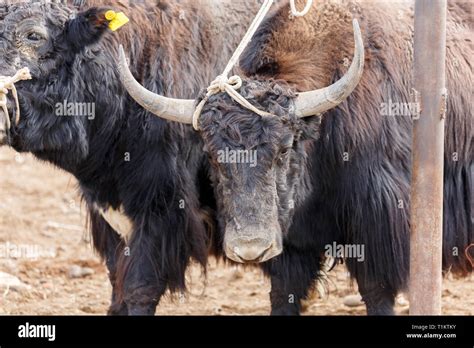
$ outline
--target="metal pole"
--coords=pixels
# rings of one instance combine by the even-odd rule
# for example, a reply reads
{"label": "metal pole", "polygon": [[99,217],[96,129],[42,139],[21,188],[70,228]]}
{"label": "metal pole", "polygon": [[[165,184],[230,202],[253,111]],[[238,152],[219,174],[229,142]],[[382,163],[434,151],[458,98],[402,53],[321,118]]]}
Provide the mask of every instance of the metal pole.
{"label": "metal pole", "polygon": [[412,162],[411,211],[410,272],[409,288],[410,294],[410,315],[441,315],[442,257],[443,197],[444,141],[444,121],[446,109],[445,74],[446,40],[446,0],[415,0],[414,67],[414,87],[419,105],[419,117],[415,117],[413,133]]}

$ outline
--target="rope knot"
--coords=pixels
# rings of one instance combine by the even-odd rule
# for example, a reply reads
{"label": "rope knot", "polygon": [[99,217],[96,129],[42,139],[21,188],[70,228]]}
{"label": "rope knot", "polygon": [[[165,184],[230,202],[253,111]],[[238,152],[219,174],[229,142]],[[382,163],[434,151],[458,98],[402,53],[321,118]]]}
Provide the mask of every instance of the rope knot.
{"label": "rope knot", "polygon": [[235,90],[237,90],[241,88],[242,86],[242,79],[237,75],[233,75],[235,76],[230,77],[228,81],[228,84]]}
{"label": "rope knot", "polygon": [[19,104],[17,92],[15,87],[15,83],[24,80],[28,80],[32,78],[29,69],[25,67],[16,72],[14,76],[0,76],[0,106],[5,114],[7,130],[10,128],[10,119],[7,107],[7,100],[6,95],[8,94],[8,90],[12,90],[12,94],[15,101],[16,107],[16,115],[15,119],[16,125],[19,121],[20,113]]}
{"label": "rope knot", "polygon": [[235,75],[229,78],[224,75],[219,75],[215,80],[211,82],[210,86],[207,89],[207,97],[223,92],[225,92],[229,89],[238,90],[242,85],[242,81],[239,76]]}
{"label": "rope knot", "polygon": [[235,75],[229,78],[224,75],[219,75],[210,85],[207,90],[207,93],[204,99],[199,103],[194,112],[193,117],[193,126],[195,130],[199,130],[198,120],[202,112],[204,106],[212,95],[219,94],[217,93],[223,92],[227,93],[233,100],[249,110],[263,117],[266,116],[271,116],[271,114],[267,112],[261,110],[257,108],[251,104],[241,95],[237,91],[243,84],[242,80],[239,76]]}

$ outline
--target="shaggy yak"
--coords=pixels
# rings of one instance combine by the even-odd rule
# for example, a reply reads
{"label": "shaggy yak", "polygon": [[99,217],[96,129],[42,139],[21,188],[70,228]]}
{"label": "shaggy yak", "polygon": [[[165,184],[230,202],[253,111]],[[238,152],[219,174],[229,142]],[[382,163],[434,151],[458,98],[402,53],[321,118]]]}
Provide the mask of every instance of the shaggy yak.
{"label": "shaggy yak", "polygon": [[[31,70],[32,80],[17,83],[21,113],[20,121],[10,120],[11,128],[5,129],[5,116],[0,110],[0,143],[10,145],[17,151],[28,152],[69,172],[77,178],[82,196],[88,207],[94,246],[106,261],[113,287],[111,314],[153,314],[164,290],[181,291],[185,289],[185,270],[191,258],[206,265],[213,219],[206,207],[214,205],[212,188],[209,184],[207,156],[202,153],[202,141],[187,126],[158,119],[144,110],[128,96],[122,86],[114,63],[119,42],[127,47],[133,72],[151,90],[173,97],[192,97],[223,68],[259,5],[225,0],[210,5],[209,1],[142,1],[136,2],[108,1],[87,1],[88,7],[96,4],[104,7],[87,9],[83,13],[59,4],[42,2],[0,6],[0,76],[10,76],[25,65]],[[108,28],[105,11],[111,9],[126,12],[131,22],[113,34]],[[11,118],[15,113],[13,101],[9,99],[8,112]],[[217,35],[230,27],[233,33],[227,37]]]}
{"label": "shaggy yak", "polygon": [[[411,95],[413,57],[413,8],[410,2],[344,2],[316,1],[308,15],[294,19],[288,17],[288,4],[284,3],[270,14],[260,27],[240,61],[240,67],[245,78],[240,93],[255,107],[272,115],[260,116],[243,107],[224,93],[211,96],[203,109],[197,126],[212,165],[219,224],[227,256],[238,262],[258,262],[271,280],[272,314],[297,314],[300,310],[300,302],[324,270],[322,265],[330,255],[337,260],[344,259],[370,314],[392,314],[396,294],[406,289],[409,270],[409,232],[412,116],[414,112]],[[473,271],[465,253],[466,247],[474,242],[473,221],[473,139],[471,86],[473,75],[470,60],[473,55],[471,43],[473,23],[464,21],[469,16],[462,4],[450,4],[447,31],[447,88],[449,92],[446,120],[446,144],[444,180],[444,268],[458,274],[467,274]],[[142,105],[158,115],[166,118],[174,112],[160,112],[169,101],[158,95],[152,96],[134,81],[122,56],[120,63],[123,82],[130,94]],[[257,162],[250,165],[221,155],[232,151],[256,154]],[[195,105],[192,100],[182,100],[180,120],[184,123],[191,123]],[[352,18],[358,18],[362,29],[361,35],[356,21],[351,27]],[[347,62],[355,55],[349,70]],[[353,253],[358,247],[363,253]]]}

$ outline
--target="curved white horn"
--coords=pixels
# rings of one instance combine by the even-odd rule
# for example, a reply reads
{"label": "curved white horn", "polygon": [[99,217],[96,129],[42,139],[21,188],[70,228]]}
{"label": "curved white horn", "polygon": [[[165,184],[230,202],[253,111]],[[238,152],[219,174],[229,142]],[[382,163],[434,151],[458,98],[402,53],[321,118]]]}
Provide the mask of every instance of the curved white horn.
{"label": "curved white horn", "polygon": [[353,19],[353,25],[355,45],[354,57],[351,65],[348,71],[340,80],[329,86],[321,89],[300,93],[295,101],[295,107],[298,117],[305,117],[320,114],[337,106],[347,98],[351,94],[358,84],[362,76],[364,65],[364,46],[361,33],[357,19]]}
{"label": "curved white horn", "polygon": [[188,124],[192,124],[192,117],[195,107],[194,100],[177,99],[164,97],[158,94],[153,93],[145,88],[136,81],[129,69],[124,50],[122,45],[120,45],[119,52],[119,64],[118,64],[121,82],[134,100],[144,108],[154,114],[162,118],[172,121]]}

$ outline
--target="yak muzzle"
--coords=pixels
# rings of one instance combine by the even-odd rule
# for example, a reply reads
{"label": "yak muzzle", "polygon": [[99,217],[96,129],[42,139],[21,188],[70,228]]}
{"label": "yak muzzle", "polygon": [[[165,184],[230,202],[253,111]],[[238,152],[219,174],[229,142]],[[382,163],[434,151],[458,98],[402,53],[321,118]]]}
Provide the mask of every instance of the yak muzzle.
{"label": "yak muzzle", "polygon": [[251,238],[241,237],[225,241],[224,245],[224,249],[227,257],[234,261],[241,263],[259,263],[264,262],[278,255],[282,252],[282,245],[281,238]]}

